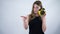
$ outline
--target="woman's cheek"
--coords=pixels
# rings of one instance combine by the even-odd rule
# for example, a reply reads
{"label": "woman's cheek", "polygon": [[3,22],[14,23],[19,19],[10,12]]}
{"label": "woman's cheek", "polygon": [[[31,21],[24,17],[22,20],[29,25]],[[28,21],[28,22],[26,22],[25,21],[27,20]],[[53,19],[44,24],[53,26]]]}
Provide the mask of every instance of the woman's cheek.
{"label": "woman's cheek", "polygon": [[37,13],[38,11],[38,9],[34,9],[34,13]]}

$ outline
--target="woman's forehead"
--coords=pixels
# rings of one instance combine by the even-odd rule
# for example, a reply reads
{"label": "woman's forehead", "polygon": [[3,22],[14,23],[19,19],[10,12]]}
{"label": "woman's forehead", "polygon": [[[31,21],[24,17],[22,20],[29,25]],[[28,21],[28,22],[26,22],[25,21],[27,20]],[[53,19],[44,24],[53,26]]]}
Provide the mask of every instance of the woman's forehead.
{"label": "woman's forehead", "polygon": [[36,4],[34,4],[34,7],[39,7],[39,8],[41,7]]}
{"label": "woman's forehead", "polygon": [[34,4],[34,7],[40,7],[36,4]]}

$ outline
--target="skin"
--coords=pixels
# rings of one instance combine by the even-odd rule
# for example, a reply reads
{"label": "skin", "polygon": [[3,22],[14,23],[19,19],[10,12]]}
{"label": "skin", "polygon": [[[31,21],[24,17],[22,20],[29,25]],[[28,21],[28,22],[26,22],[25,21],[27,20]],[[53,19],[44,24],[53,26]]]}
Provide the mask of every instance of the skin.
{"label": "skin", "polygon": [[[24,28],[27,29],[29,25],[28,26],[29,21],[28,23],[29,17],[29,15],[25,16],[20,16],[23,18],[24,24]],[[45,14],[42,18],[42,29],[44,33],[46,30],[46,21]],[[36,4],[34,4],[34,9],[33,9],[36,16],[38,16],[38,14],[37,13],[40,8],[41,7]]]}

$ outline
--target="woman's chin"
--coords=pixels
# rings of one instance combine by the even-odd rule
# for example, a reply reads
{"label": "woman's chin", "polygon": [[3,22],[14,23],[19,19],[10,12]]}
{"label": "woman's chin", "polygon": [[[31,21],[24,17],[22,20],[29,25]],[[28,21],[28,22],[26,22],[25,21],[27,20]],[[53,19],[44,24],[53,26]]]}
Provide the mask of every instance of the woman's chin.
{"label": "woman's chin", "polygon": [[33,12],[36,14],[37,14],[37,12]]}

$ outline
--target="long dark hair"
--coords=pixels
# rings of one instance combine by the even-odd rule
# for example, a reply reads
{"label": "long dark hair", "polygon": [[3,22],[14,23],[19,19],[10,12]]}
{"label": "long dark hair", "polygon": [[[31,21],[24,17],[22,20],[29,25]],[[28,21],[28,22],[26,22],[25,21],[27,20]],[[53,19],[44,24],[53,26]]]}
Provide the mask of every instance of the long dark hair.
{"label": "long dark hair", "polygon": [[44,9],[45,10],[42,6],[42,2],[40,1],[35,1],[33,4],[31,14],[29,16],[29,21],[35,18],[34,9],[33,11],[34,5],[35,4],[36,4],[42,8],[38,10]]}

